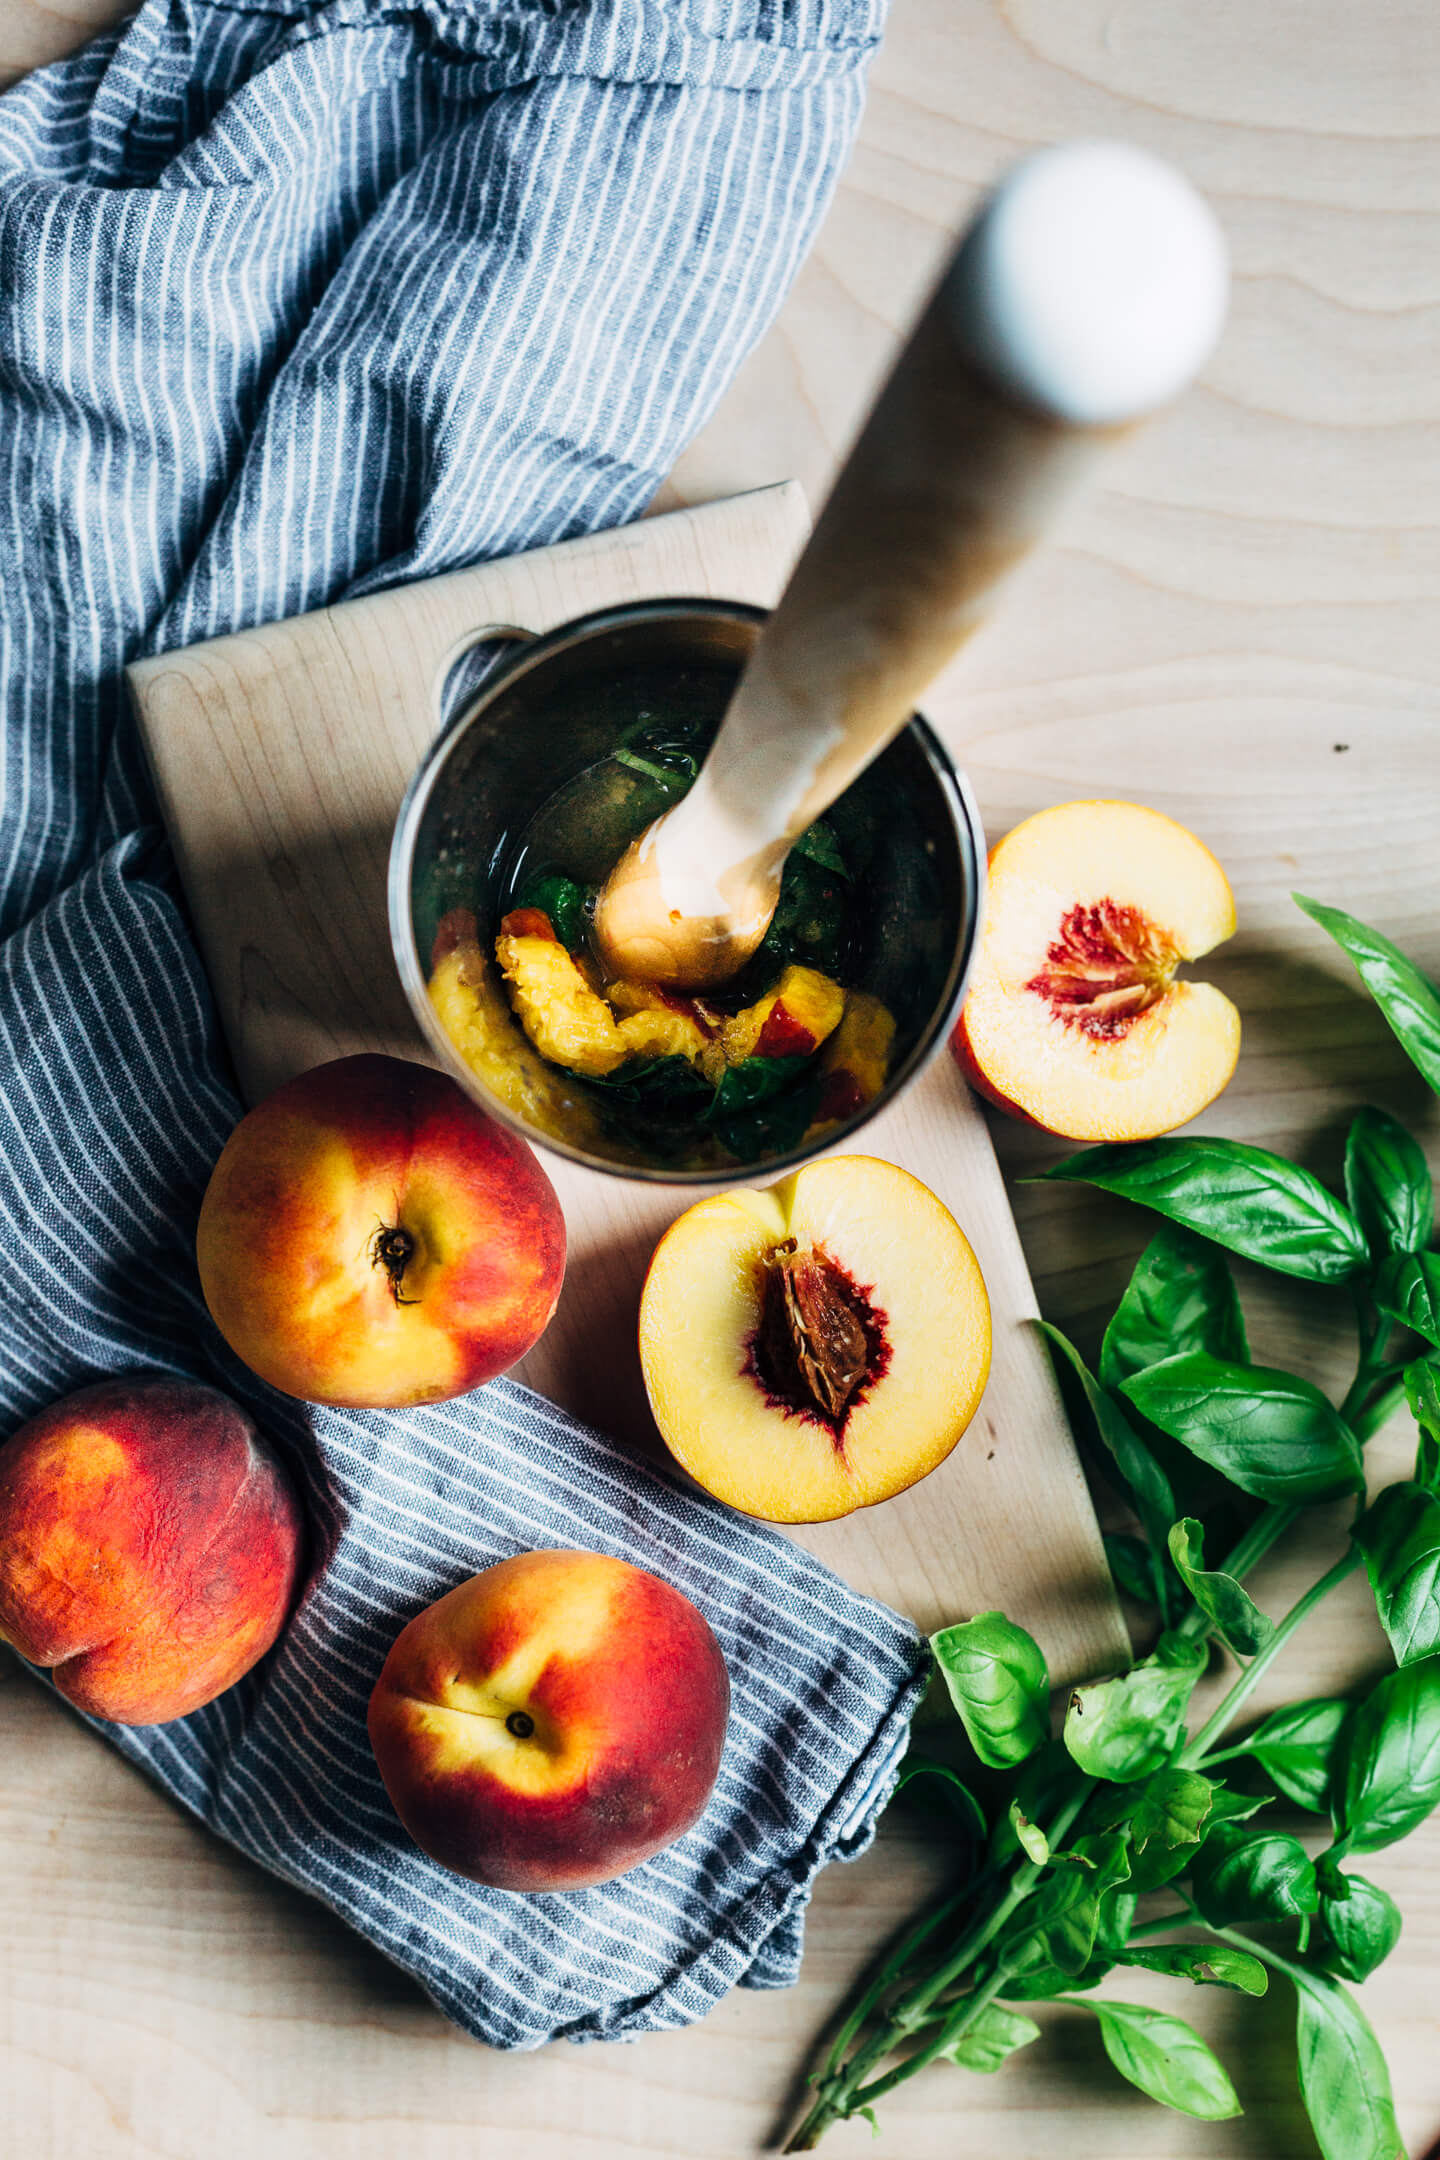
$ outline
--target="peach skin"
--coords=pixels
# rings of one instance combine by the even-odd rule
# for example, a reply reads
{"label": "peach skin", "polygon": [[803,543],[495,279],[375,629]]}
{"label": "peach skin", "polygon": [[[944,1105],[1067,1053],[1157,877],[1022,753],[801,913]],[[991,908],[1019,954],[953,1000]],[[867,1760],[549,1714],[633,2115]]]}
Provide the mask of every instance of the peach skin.
{"label": "peach skin", "polygon": [[473,1577],[417,1615],[395,1640],[371,1697],[367,1727],[381,1775],[399,1818],[417,1845],[440,1864],[472,1880],[513,1892],[552,1892],[589,1887],[625,1873],[682,1836],[703,1812],[718,1773],[729,1708],[728,1672],[713,1633],[695,1605],[662,1580],[615,1558],[585,1552],[539,1551],[520,1554]]}
{"label": "peach skin", "polygon": [[480,1110],[451,1079],[416,1062],[362,1054],[323,1065],[287,1083],[240,1121],[216,1164],[202,1206],[196,1242],[202,1285],[212,1316],[232,1349],[271,1386],[311,1401],[356,1407],[402,1406],[451,1397],[476,1389],[522,1357],[547,1326],[560,1293],[565,1261],[565,1223],[553,1187],[527,1144]]}
{"label": "peach skin", "polygon": [[168,1722],[204,1705],[240,1679],[275,1642],[295,1595],[303,1541],[302,1508],[289,1480],[242,1409],[216,1390],[187,1381],[136,1375],[83,1389],[32,1418],[0,1450],[0,1636],[32,1663],[51,1668],[55,1685],[76,1707],[97,1717],[132,1725]]}

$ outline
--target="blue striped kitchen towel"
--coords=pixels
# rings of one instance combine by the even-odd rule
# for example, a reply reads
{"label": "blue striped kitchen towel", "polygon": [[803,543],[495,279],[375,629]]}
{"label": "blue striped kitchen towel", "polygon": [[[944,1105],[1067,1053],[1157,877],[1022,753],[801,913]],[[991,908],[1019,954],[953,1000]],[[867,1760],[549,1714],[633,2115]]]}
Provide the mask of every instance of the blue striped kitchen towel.
{"label": "blue striped kitchen towel", "polygon": [[[692,1496],[510,1382],[411,1414],[315,1412],[266,1392],[219,1345],[199,1298],[191,1243],[200,1193],[237,1110],[207,988],[171,884],[120,682],[129,659],[635,516],[773,311],[814,228],[855,125],[884,0],[330,0],[148,0],[130,24],[0,96],[0,677],[5,735],[0,850],[0,1198],[8,1252],[0,1431],[96,1375],[146,1367],[217,1378],[288,1452],[307,1493],[320,1561],[283,1644],[249,1680],[189,1719],[106,1735],[213,1829],[331,1906],[418,1978],[451,2018],[498,2046],[633,2035],[697,2019],[732,1984],[785,1985],[797,1971],[803,1910],[818,1868],[865,1845],[894,1772],[922,1667],[917,1634],[773,1532]],[[712,1620],[734,1676],[734,1711],[717,1795],[698,1826],[668,1852],[611,1886],[523,1900],[462,1883],[416,1853],[388,1807],[363,1732],[366,1696],[398,1626],[449,1585],[518,1548],[576,1545],[620,1554],[676,1582]]]}

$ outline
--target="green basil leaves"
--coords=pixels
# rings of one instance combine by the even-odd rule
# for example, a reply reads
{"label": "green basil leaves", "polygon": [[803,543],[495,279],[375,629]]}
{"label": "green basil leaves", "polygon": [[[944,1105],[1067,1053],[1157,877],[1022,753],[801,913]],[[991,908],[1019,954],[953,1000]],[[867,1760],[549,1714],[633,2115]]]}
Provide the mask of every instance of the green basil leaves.
{"label": "green basil leaves", "polygon": [[1324,2160],[1403,2160],[1405,2147],[1395,2115],[1386,2060],[1362,2011],[1344,1989],[1320,1976],[1296,1972],[1292,1975],[1298,1996],[1297,2035],[1298,2074],[1302,2096]]}
{"label": "green basil leaves", "polygon": [[1386,1892],[1358,1875],[1344,1872],[1324,1859],[1319,1865],[1320,1899],[1319,1929],[1315,1947],[1325,1970],[1359,1985],[1391,1954],[1399,1940],[1403,1924],[1398,1908]]}
{"label": "green basil leaves", "polygon": [[1377,1611],[1399,1665],[1405,1667],[1440,1651],[1440,1499],[1417,1483],[1405,1482],[1384,1489],[1351,1533],[1364,1556]]}
{"label": "green basil leaves", "polygon": [[1333,1773],[1340,1737],[1351,1712],[1351,1705],[1341,1698],[1313,1698],[1278,1710],[1265,1719],[1244,1745],[1282,1795],[1301,1807],[1320,1814],[1328,1811]]}
{"label": "green basil leaves", "polygon": [[1347,1200],[1377,1259],[1388,1253],[1414,1253],[1428,1244],[1434,1225],[1433,1186],[1425,1157],[1417,1142],[1393,1117],[1375,1108],[1363,1108],[1355,1117],[1348,1133],[1345,1162]]}
{"label": "green basil leaves", "polygon": [[1440,1658],[1432,1658],[1386,1676],[1358,1706],[1345,1734],[1342,1758],[1337,1766],[1334,1805],[1343,1848],[1362,1853],[1378,1850],[1408,1835],[1440,1801]]}
{"label": "green basil leaves", "polygon": [[1199,1522],[1188,1517],[1172,1525],[1167,1544],[1176,1569],[1193,1598],[1233,1650],[1249,1656],[1262,1649],[1275,1633],[1274,1622],[1258,1608],[1238,1580],[1226,1573],[1203,1569],[1203,1529]]}
{"label": "green basil leaves", "polygon": [[1041,2037],[1041,2028],[1032,2019],[992,2002],[984,2008],[968,2029],[943,2050],[937,2059],[949,2061],[960,2067],[986,2074],[996,2072],[1011,2054]]}
{"label": "green basil leaves", "polygon": [[1440,1347],[1440,1254],[1423,1253],[1395,1253],[1378,1269],[1371,1291],[1380,1310]]}
{"label": "green basil leaves", "polygon": [[1288,1373],[1226,1363],[1203,1352],[1190,1352],[1164,1361],[1125,1381],[1123,1392],[1148,1419],[1248,1493],[1271,1501],[1310,1500],[1334,1496],[1359,1486],[1363,1477],[1359,1443],[1326,1397],[1311,1383]]}
{"label": "green basil leaves", "polygon": [[1222,1944],[1212,1946],[1185,1943],[1145,1948],[1126,1948],[1118,1963],[1192,1981],[1196,1985],[1213,1985],[1235,1990],[1253,1997],[1263,1996],[1268,1990],[1268,1976],[1262,1962],[1247,1953]]}
{"label": "green basil leaves", "polygon": [[1341,910],[1322,905],[1297,893],[1292,896],[1298,905],[1320,925],[1349,956],[1398,1040],[1432,1087],[1440,1093],[1440,994],[1416,966],[1386,937]]}
{"label": "green basil leaves", "polygon": [[1163,1636],[1155,1654],[1118,1677],[1082,1686],[1071,1693],[1063,1731],[1064,1744],[1077,1765],[1089,1775],[1127,1784],[1148,1776],[1168,1761],[1181,1740],[1189,1699],[1205,1663],[1202,1647]]}
{"label": "green basil leaves", "polygon": [[1177,1224],[1166,1223],[1146,1247],[1104,1335],[1098,1369],[1101,1386],[1116,1391],[1128,1377],[1171,1356],[1192,1350],[1206,1351],[1218,1359],[1244,1364],[1249,1358],[1242,1312],[1229,1267],[1218,1249]]}
{"label": "green basil leaves", "polygon": [[995,1611],[936,1633],[929,1639],[953,1704],[982,1763],[997,1769],[1020,1764],[1048,1739],[1049,1731],[1049,1678],[1043,1654],[1029,1633]]}
{"label": "green basil leaves", "polygon": [[1190,1867],[1191,1893],[1204,1918],[1214,1926],[1228,1926],[1238,1921],[1282,1920],[1315,1913],[1320,1903],[1315,1865],[1296,1837],[1264,1826],[1256,1830],[1225,1822],[1210,1831]]}
{"label": "green basil leaves", "polygon": [[1369,1263],[1368,1241],[1354,1215],[1306,1169],[1264,1149],[1219,1138],[1166,1139],[1094,1148],[1072,1157],[1045,1173],[1046,1178],[1086,1182],[1146,1206],[1264,1267],[1314,1282],[1342,1282]]}
{"label": "green basil leaves", "polygon": [[1143,2006],[1108,2001],[1085,2004],[1099,2018],[1106,2055],[1122,2076],[1159,2103],[1202,2120],[1224,2120],[1243,2112],[1227,2072],[1202,2039],[1182,2020]]}
{"label": "green basil leaves", "polygon": [[1440,1375],[1433,1364],[1419,1359],[1404,1369],[1404,1388],[1408,1404],[1419,1429],[1415,1475],[1415,1482],[1431,1492],[1440,1492]]}

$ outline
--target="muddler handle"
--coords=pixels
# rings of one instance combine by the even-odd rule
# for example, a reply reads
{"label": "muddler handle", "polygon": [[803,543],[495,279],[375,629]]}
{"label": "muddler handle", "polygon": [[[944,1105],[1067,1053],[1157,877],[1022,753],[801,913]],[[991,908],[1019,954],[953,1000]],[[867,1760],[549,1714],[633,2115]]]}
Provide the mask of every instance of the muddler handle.
{"label": "muddler handle", "polygon": [[765,627],[694,789],[656,828],[657,865],[668,903],[690,916],[713,912],[739,865],[764,875],[907,721],[922,691],[980,622],[997,585],[1034,545],[1112,436],[1179,393],[1211,352],[1223,321],[1228,283],[1224,243],[1210,210],[1179,173],[1144,152],[1114,143],[1076,143],[1041,152],[1020,163],[985,202],[954,256],[857,441],[779,604]]}

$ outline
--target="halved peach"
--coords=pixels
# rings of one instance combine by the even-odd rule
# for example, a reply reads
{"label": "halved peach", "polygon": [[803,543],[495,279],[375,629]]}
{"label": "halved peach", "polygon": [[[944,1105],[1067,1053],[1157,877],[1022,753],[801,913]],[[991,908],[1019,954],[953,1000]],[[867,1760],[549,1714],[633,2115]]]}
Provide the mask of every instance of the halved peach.
{"label": "halved peach", "polygon": [[936,1196],[906,1171],[876,1158],[842,1155],[811,1164],[766,1191],[741,1189],[699,1202],[671,1225],[652,1257],[641,1301],[639,1339],[646,1386],[660,1432],[675,1458],[710,1493],[743,1512],[775,1522],[820,1522],[884,1500],[925,1476],[949,1454],[973,1417],[988,1376],[991,1334],[987,1291],[969,1242]]}
{"label": "halved peach", "polygon": [[1177,979],[1177,969],[1229,937],[1236,927],[1233,894],[1218,861],[1191,832],[1158,812],[1124,802],[1081,800],[1038,813],[1014,828],[990,854],[985,934],[951,1047],[974,1086],[992,1102],[1055,1134],[1078,1141],[1133,1141],[1167,1132],[1198,1114],[1227,1084],[1238,1057],[1241,1021],[1233,1004],[1212,985]]}

